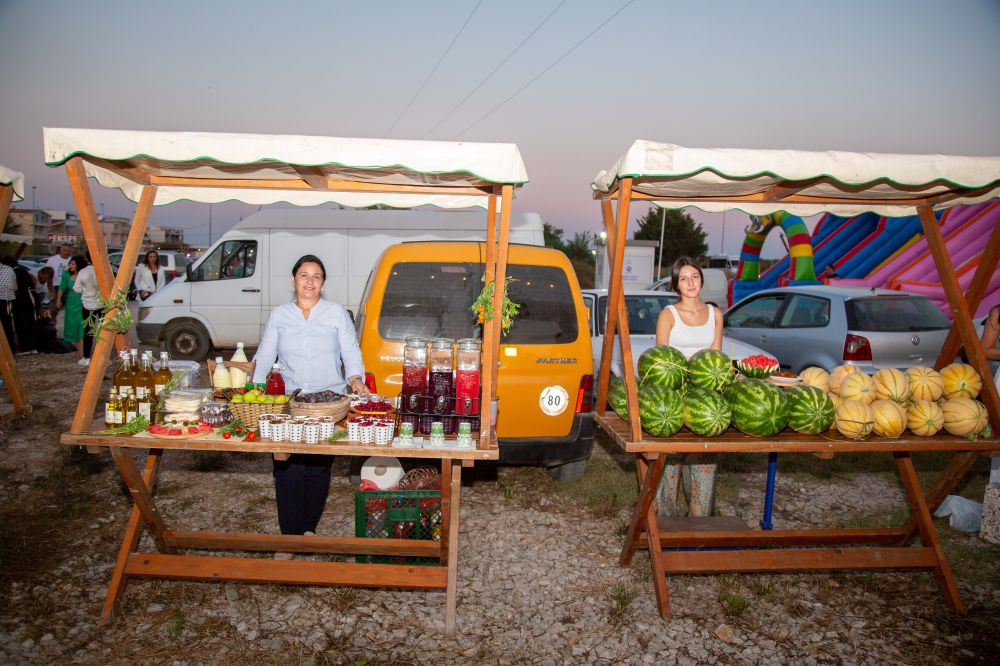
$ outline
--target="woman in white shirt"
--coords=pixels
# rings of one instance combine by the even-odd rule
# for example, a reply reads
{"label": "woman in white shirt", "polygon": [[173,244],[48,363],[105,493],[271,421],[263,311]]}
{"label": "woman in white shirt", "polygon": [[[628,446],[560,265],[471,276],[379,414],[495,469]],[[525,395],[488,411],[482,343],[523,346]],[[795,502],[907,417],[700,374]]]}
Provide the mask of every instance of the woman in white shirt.
{"label": "woman in white shirt", "polygon": [[[723,318],[714,306],[703,303],[700,296],[703,283],[702,269],[688,257],[680,257],[675,261],[672,271],[672,289],[680,295],[680,301],[661,310],[657,323],[656,340],[657,345],[667,344],[679,350],[688,358],[701,349],[709,348],[721,351],[723,335]],[[682,476],[691,516],[711,516],[714,506],[714,487],[717,468],[714,454],[693,454],[685,458],[685,464],[665,464],[663,480],[658,488],[657,499],[661,515],[677,515],[678,479]]]}
{"label": "woman in white shirt", "polygon": [[87,321],[92,315],[99,318],[103,316],[103,305],[94,267],[89,263],[78,272],[72,289],[81,296],[82,306],[82,316],[84,324],[83,343],[83,358],[80,359],[79,364],[85,366],[89,366],[93,347],[93,338],[91,327],[87,325]]}
{"label": "woman in white shirt", "polygon": [[158,254],[154,249],[146,253],[141,263],[136,266],[133,282],[140,301],[145,301],[151,295],[165,284],[165,272],[159,261]]}

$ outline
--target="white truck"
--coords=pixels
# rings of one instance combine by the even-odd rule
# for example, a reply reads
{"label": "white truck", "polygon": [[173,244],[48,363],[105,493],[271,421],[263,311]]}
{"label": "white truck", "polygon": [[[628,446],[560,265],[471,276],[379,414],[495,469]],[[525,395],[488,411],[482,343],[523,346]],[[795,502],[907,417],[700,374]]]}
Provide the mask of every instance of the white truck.
{"label": "white truck", "polygon": [[[408,241],[485,240],[482,212],[432,210],[266,209],[244,219],[219,238],[201,257],[186,267],[186,275],[172,281],[139,305],[136,330],[141,343],[158,346],[164,344],[172,358],[201,360],[214,348],[232,348],[239,341],[250,347],[256,346],[263,326],[274,307],[292,301],[291,269],[297,259],[306,254],[316,255],[323,261],[327,274],[323,296],[355,312],[375,261],[386,247]],[[509,242],[542,246],[544,242],[542,218],[536,213],[512,213]]]}

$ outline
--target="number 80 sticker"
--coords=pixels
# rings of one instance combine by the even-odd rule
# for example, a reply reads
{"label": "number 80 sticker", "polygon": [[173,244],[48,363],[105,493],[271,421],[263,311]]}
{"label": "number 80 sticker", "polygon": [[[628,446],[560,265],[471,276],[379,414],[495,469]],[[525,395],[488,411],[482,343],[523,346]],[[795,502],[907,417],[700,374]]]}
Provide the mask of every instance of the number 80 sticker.
{"label": "number 80 sticker", "polygon": [[541,391],[540,398],[540,406],[543,412],[550,416],[557,416],[565,411],[569,403],[569,397],[567,392],[562,386],[548,386]]}

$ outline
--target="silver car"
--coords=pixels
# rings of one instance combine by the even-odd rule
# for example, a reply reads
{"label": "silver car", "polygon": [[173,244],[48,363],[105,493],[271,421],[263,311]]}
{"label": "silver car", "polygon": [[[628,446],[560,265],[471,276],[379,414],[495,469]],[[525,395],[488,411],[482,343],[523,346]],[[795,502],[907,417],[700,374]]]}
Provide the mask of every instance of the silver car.
{"label": "silver car", "polygon": [[727,335],[761,347],[780,361],[782,368],[796,373],[813,366],[828,370],[845,363],[857,366],[868,374],[885,367],[904,369],[917,364],[933,365],[952,324],[935,304],[924,296],[891,290],[817,285],[790,287],[763,290],[745,298],[733,306],[725,315],[725,327]]}

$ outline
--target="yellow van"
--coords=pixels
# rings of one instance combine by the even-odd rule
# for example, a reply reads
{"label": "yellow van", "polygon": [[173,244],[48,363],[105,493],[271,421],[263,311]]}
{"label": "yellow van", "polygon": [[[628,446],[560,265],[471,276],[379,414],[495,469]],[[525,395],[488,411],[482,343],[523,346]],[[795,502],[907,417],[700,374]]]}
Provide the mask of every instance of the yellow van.
{"label": "yellow van", "polygon": [[[573,266],[562,252],[543,247],[511,244],[507,274],[513,277],[508,296],[522,307],[508,335],[501,337],[498,379],[498,403],[497,430],[501,462],[546,466],[554,479],[566,481],[581,477],[593,445],[594,429],[591,411],[593,367],[587,315]],[[482,338],[482,332],[469,309],[482,288],[485,254],[484,242],[406,242],[390,246],[379,257],[365,287],[355,321],[369,383],[380,395],[397,396],[401,390],[404,337]]]}

